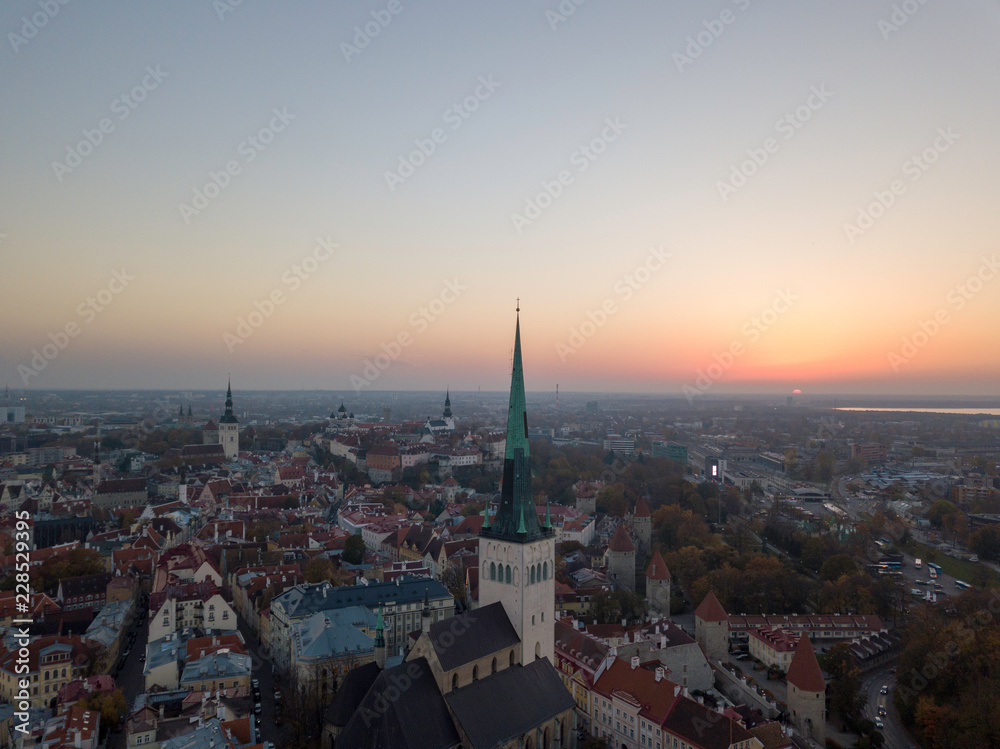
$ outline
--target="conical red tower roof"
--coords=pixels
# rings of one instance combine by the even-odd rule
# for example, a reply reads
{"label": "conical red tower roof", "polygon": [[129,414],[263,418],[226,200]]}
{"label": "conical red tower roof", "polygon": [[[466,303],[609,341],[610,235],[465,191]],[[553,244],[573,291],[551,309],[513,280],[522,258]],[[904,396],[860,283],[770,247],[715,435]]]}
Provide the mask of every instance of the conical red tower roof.
{"label": "conical red tower roof", "polygon": [[826,685],[813,648],[807,634],[802,634],[786,675],[787,682],[806,692],[825,692]]}
{"label": "conical red tower roof", "polygon": [[637,501],[635,510],[634,517],[650,517],[651,514],[644,498],[640,496]]}
{"label": "conical red tower roof", "polygon": [[646,578],[653,580],[670,580],[671,576],[659,550],[654,553],[652,561],[646,571]]}
{"label": "conical red tower roof", "polygon": [[708,622],[728,621],[728,615],[715,595],[713,590],[709,592],[698,607],[695,612],[696,617]]}
{"label": "conical red tower roof", "polygon": [[621,552],[631,552],[636,549],[626,530],[624,524],[618,526],[609,544],[608,551]]}

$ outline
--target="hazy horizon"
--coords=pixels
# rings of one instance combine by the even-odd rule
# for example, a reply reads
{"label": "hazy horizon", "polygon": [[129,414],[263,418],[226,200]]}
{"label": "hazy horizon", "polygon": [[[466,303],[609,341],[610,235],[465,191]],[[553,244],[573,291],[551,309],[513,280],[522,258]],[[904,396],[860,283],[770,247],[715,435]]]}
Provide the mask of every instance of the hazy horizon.
{"label": "hazy horizon", "polygon": [[849,1],[833,4],[723,0],[712,4],[512,2],[488,6],[391,0],[357,3],[60,4],[15,0],[0,7],[3,34],[0,127],[9,146],[0,156],[0,250],[9,282],[2,297],[1,383],[19,389],[192,389],[232,378],[239,389],[364,391],[506,390],[518,297],[526,384],[535,391],[641,393],[700,398],[753,393],[964,397],[1000,395],[998,259],[1000,106],[988,93],[1000,84],[1000,4],[985,0],[956,5]]}

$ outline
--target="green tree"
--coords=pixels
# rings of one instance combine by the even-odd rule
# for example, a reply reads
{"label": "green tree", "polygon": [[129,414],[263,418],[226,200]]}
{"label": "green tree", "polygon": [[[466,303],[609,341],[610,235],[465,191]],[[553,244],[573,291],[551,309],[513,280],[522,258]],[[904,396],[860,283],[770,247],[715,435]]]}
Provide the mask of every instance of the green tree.
{"label": "green tree", "polygon": [[946,516],[957,514],[959,511],[956,505],[949,501],[944,499],[936,501],[927,512],[927,517],[934,526],[940,528],[942,525]]}
{"label": "green tree", "polygon": [[823,669],[830,675],[831,681],[828,690],[828,697],[831,709],[840,715],[845,724],[854,723],[860,716],[864,703],[861,687],[860,670],[847,643],[837,643],[821,656]]}
{"label": "green tree", "polygon": [[837,554],[828,558],[822,565],[819,571],[820,580],[835,581],[844,575],[851,575],[858,571],[858,565],[851,556],[847,554]]}
{"label": "green tree", "polygon": [[344,551],[342,557],[344,561],[350,564],[361,564],[365,553],[365,544],[361,535],[352,535],[346,542]]}

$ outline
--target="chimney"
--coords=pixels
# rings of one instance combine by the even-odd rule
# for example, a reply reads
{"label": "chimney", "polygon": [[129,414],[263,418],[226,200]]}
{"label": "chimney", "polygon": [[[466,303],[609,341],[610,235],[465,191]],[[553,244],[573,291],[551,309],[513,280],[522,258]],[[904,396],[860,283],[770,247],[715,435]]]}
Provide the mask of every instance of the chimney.
{"label": "chimney", "polygon": [[665,649],[667,645],[667,638],[665,634],[661,634],[660,639],[660,649]]}
{"label": "chimney", "polygon": [[664,677],[664,667],[657,667],[655,671],[655,681],[660,682]]}
{"label": "chimney", "polygon": [[639,667],[640,663],[640,658],[637,656],[633,656],[631,659],[631,667],[633,670]]}
{"label": "chimney", "polygon": [[689,691],[687,687],[684,687],[683,689],[683,693],[685,697],[690,697]]}

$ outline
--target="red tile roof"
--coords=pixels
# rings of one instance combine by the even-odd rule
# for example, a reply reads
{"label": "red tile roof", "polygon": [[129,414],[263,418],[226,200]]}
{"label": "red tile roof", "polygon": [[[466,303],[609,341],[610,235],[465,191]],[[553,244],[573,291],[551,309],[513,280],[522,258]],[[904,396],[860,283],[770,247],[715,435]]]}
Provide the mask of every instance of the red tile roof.
{"label": "red tile roof", "polygon": [[634,515],[634,517],[650,517],[650,510],[644,498],[640,496],[637,500]]}
{"label": "red tile roof", "polygon": [[786,681],[803,691],[812,692],[825,692],[826,684],[807,633],[800,639],[786,675]]}
{"label": "red tile roof", "polygon": [[608,551],[619,552],[630,552],[635,550],[635,547],[629,536],[624,524],[618,526],[608,546]]}
{"label": "red tile roof", "polygon": [[670,580],[671,576],[659,550],[657,550],[646,572],[647,579],[655,580]]}
{"label": "red tile roof", "polygon": [[707,622],[713,622],[728,621],[728,616],[721,604],[718,600],[713,591],[709,591],[708,595],[704,599],[695,611],[695,616]]}

